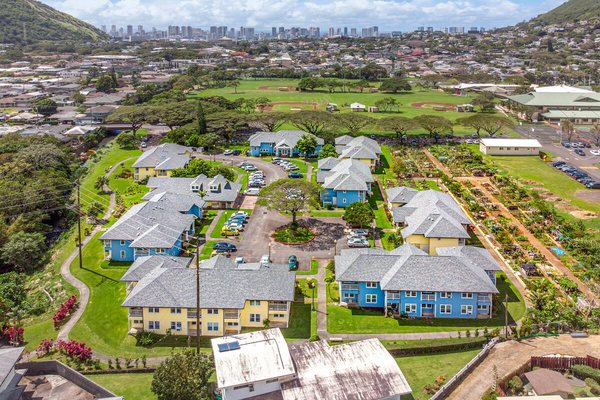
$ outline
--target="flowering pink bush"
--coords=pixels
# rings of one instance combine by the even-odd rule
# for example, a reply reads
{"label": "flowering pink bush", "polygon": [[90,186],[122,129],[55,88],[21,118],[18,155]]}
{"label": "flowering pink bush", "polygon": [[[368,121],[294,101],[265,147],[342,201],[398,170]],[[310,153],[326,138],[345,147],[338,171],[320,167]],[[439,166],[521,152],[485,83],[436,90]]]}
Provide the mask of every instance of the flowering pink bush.
{"label": "flowering pink bush", "polygon": [[9,344],[17,346],[23,342],[24,338],[24,327],[8,326],[5,325],[1,331],[3,337],[8,340]]}
{"label": "flowering pink bush", "polygon": [[77,299],[74,295],[69,297],[66,301],[62,303],[59,309],[58,309],[53,317],[54,327],[56,330],[60,326],[61,322],[70,314],[77,304]]}
{"label": "flowering pink bush", "polygon": [[61,353],[72,359],[75,359],[84,362],[92,358],[92,349],[86,345],[82,342],[78,342],[74,340],[65,341],[60,339],[54,342],[54,347],[58,349]]}
{"label": "flowering pink bush", "polygon": [[48,354],[53,351],[54,341],[53,339],[44,338],[40,343],[38,346],[37,351],[39,355],[44,355]]}

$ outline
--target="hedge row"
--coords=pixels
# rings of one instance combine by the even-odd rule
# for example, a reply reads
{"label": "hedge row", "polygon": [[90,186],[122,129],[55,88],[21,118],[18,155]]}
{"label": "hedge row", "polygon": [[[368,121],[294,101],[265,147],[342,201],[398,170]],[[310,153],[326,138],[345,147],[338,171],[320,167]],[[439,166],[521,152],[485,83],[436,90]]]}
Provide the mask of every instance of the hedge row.
{"label": "hedge row", "polygon": [[574,375],[579,378],[585,380],[586,378],[590,378],[600,384],[600,369],[596,369],[585,365],[574,365],[571,369]]}

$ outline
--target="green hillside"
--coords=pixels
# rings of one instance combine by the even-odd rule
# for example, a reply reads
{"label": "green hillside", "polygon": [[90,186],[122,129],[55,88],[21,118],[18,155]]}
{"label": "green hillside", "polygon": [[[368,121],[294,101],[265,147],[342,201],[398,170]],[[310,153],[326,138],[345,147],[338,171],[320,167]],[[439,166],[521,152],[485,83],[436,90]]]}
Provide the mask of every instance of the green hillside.
{"label": "green hillside", "polygon": [[600,0],[570,0],[565,3],[552,10],[533,19],[532,22],[549,24],[569,22],[596,18],[600,19]]}
{"label": "green hillside", "polygon": [[94,41],[106,38],[105,34],[91,25],[69,15],[56,10],[40,2],[33,0],[0,0],[0,43],[24,43],[24,27],[25,29],[27,43],[43,40],[60,41]]}

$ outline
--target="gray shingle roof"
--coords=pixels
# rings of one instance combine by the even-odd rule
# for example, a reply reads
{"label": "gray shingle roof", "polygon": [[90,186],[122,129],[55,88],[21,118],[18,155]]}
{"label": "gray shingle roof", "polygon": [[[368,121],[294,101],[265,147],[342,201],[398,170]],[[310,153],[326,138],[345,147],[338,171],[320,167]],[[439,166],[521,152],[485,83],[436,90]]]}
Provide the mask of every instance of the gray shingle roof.
{"label": "gray shingle roof", "polygon": [[467,256],[472,250],[457,251],[455,256],[449,249],[447,255],[430,256],[410,245],[405,244],[392,252],[386,252],[382,250],[375,251],[368,249],[362,249],[342,250],[340,256],[335,256],[336,268],[336,280],[340,282],[380,282],[383,290],[445,291],[454,292],[494,293],[498,292],[485,271],[490,268],[489,259],[482,264],[477,263],[481,258]]}
{"label": "gray shingle roof", "polygon": [[160,170],[168,170],[180,168],[184,168],[188,163],[190,158],[191,148],[188,147],[170,143],[164,143],[143,153],[132,166],[134,168],[154,168],[160,166]]}
{"label": "gray shingle roof", "polygon": [[[221,308],[242,309],[247,300],[276,301],[293,301],[295,289],[295,272],[289,271],[289,267],[285,264],[271,264],[267,267],[257,264],[245,264],[237,265],[234,261],[223,256],[217,256],[202,262],[200,272],[200,300],[201,308]],[[196,272],[194,268],[167,268],[157,267],[141,279],[126,298],[122,305],[126,307],[173,307],[192,308],[196,306]]]}
{"label": "gray shingle roof", "polygon": [[201,209],[205,207],[206,202],[200,198],[197,194],[186,194],[166,192],[156,193],[153,190],[152,195],[147,201],[154,203],[165,210],[171,210],[181,212],[187,212],[195,205]]}
{"label": "gray shingle roof", "polygon": [[471,260],[474,264],[479,265],[486,271],[502,271],[501,267],[487,250],[484,248],[473,246],[459,246],[455,247],[436,248],[437,255],[443,256],[447,255],[464,256]]}
{"label": "gray shingle roof", "polygon": [[301,130],[283,130],[276,132],[258,132],[249,137],[250,146],[259,146],[263,143],[271,143],[279,146],[285,144],[291,148],[296,147],[297,143],[303,135],[307,134],[315,137],[317,141],[317,144],[324,145],[324,140]]}
{"label": "gray shingle roof", "polygon": [[127,282],[137,282],[139,281],[157,267],[168,268],[186,268],[192,260],[191,258],[183,257],[176,257],[156,255],[152,256],[148,256],[138,257],[119,280]]}
{"label": "gray shingle roof", "polygon": [[368,165],[359,161],[351,159],[345,159],[340,161],[329,171],[317,171],[317,182],[322,183],[324,188],[330,188],[336,190],[367,190],[367,183],[372,183],[374,180]]}
{"label": "gray shingle roof", "polygon": [[407,225],[401,232],[402,236],[406,238],[414,234],[432,238],[462,238],[466,239],[470,237],[463,225],[446,212],[435,207],[429,208],[418,208],[412,214],[405,217],[405,222]]}
{"label": "gray shingle roof", "polygon": [[378,157],[382,153],[381,148],[379,144],[374,140],[365,136],[351,137],[346,135],[336,138],[335,143],[337,154],[341,154],[348,150],[352,148],[364,148],[368,149]]}
{"label": "gray shingle roof", "polygon": [[392,187],[386,189],[386,194],[389,202],[394,203],[406,204],[419,192],[415,189],[404,186],[399,187]]}
{"label": "gray shingle roof", "polygon": [[[210,178],[202,174],[194,178],[151,177],[147,184],[151,191],[141,198],[146,201],[159,193],[165,193],[186,194],[194,196],[198,196],[198,191],[205,191],[204,202],[216,201],[223,202],[231,202],[235,201],[242,187],[241,184],[229,181],[220,174]],[[216,186],[216,190],[211,190],[211,186]],[[192,187],[197,187],[197,190],[193,190]]]}

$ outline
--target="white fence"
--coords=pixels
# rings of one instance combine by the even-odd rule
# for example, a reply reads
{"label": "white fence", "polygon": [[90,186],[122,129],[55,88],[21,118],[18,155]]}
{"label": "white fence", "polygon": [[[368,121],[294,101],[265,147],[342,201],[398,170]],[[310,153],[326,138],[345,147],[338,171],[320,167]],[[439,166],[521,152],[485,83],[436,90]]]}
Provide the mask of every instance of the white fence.
{"label": "white fence", "polygon": [[455,375],[442,386],[429,400],[437,400],[444,399],[449,394],[461,383],[465,376],[475,368],[488,354],[491,350],[500,340],[497,336],[485,345],[481,352],[480,352]]}

